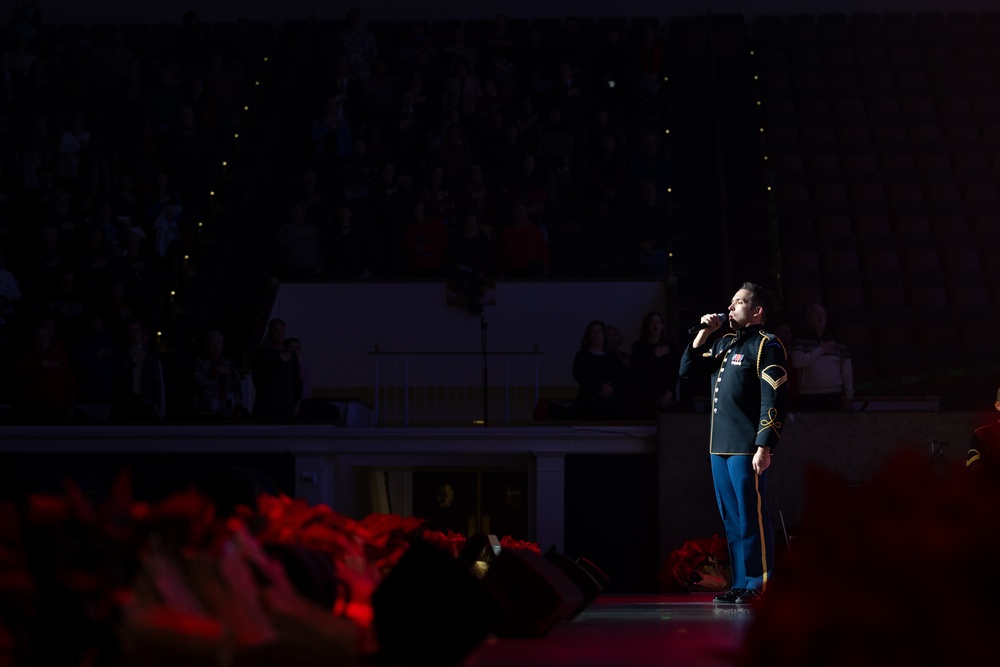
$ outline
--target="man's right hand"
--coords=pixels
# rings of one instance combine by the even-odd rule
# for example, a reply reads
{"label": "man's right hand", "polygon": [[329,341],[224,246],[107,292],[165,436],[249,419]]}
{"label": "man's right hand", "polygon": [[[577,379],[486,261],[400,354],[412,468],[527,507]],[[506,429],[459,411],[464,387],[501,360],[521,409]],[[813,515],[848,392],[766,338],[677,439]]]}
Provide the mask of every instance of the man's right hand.
{"label": "man's right hand", "polygon": [[701,347],[708,340],[712,333],[718,330],[726,320],[719,317],[718,313],[704,314],[699,321],[706,326],[698,332],[692,344],[694,348]]}

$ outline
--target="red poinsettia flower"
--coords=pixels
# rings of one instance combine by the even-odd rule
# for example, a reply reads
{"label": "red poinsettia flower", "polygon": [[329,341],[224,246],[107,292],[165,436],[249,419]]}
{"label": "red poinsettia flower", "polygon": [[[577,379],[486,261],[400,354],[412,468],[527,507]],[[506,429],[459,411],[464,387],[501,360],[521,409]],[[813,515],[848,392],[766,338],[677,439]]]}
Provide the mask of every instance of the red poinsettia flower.
{"label": "red poinsettia flower", "polygon": [[532,551],[540,556],[542,552],[540,548],[536,543],[522,540],[515,539],[509,535],[501,538],[500,541],[501,549],[522,550]]}

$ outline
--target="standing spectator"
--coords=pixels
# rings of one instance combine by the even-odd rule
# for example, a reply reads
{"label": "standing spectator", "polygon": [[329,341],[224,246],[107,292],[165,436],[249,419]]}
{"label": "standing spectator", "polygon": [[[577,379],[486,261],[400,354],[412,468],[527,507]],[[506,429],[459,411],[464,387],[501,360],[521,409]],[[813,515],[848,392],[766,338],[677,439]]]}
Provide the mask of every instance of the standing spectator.
{"label": "standing spectator", "polygon": [[150,321],[162,315],[161,295],[159,291],[159,279],[153,259],[146,253],[143,242],[146,238],[146,233],[141,227],[132,227],[128,232],[126,240],[125,255],[117,259],[112,269],[114,281],[120,282],[124,289],[124,299],[133,313],[142,319]]}
{"label": "standing spectator", "polygon": [[628,194],[641,194],[642,185],[648,182],[655,183],[659,192],[665,192],[670,185],[671,173],[671,166],[670,159],[663,148],[658,134],[652,131],[648,131],[643,134],[637,151],[630,157],[628,168],[628,182],[634,184],[633,188],[641,192],[633,191]]}
{"label": "standing spectator", "polygon": [[525,204],[528,215],[535,221],[545,220],[549,196],[545,175],[538,169],[535,157],[531,155],[525,155],[521,162],[521,168],[506,188],[506,194],[509,201],[520,202]]}
{"label": "standing spectator", "polygon": [[165,390],[162,366],[159,355],[150,341],[150,327],[145,322],[133,321],[126,325],[125,338],[125,347],[118,352],[115,362],[114,399],[111,416],[115,421],[144,421],[163,418],[166,414]]}
{"label": "standing spectator", "polygon": [[37,40],[42,21],[42,15],[36,0],[20,0],[20,6],[16,8],[9,19],[8,26],[11,35],[32,41]]}
{"label": "standing spectator", "polygon": [[349,61],[346,55],[341,55],[336,60],[332,79],[329,86],[332,94],[339,102],[342,114],[352,126],[358,125],[359,120],[364,117],[364,99],[360,81],[351,74]]}
{"label": "standing spectator", "polygon": [[413,204],[413,219],[407,226],[404,233],[403,243],[406,259],[406,266],[409,276],[415,278],[438,278],[444,276],[444,255],[448,239],[448,231],[442,221],[428,218],[425,213],[425,202],[418,201]]}
{"label": "standing spectator", "polygon": [[605,327],[607,338],[607,344],[608,350],[612,352],[618,356],[622,364],[626,368],[630,366],[631,355],[622,350],[622,346],[624,343],[624,339],[620,331],[616,326],[606,323]]}
{"label": "standing spectator", "polygon": [[16,362],[17,378],[13,398],[16,409],[22,418],[30,422],[59,423],[67,421],[71,409],[76,401],[76,379],[69,360],[63,349],[53,345],[51,332],[44,324],[33,328],[30,344],[18,357]]}
{"label": "standing spectator", "polygon": [[429,181],[426,186],[419,191],[417,200],[424,204],[424,214],[427,220],[437,222],[450,231],[454,229],[456,212],[454,193],[447,180],[444,168],[438,165],[432,169]]}
{"label": "standing spectator", "polygon": [[624,370],[619,357],[607,349],[605,324],[595,319],[588,324],[573,362],[573,376],[578,385],[577,402],[578,418],[586,420],[613,420],[621,417],[622,397],[622,382]]}
{"label": "standing spectator", "polygon": [[821,304],[813,303],[808,306],[806,314],[807,329],[794,339],[791,354],[791,364],[798,372],[796,409],[807,411],[826,411],[851,410],[854,392],[852,363],[846,346],[837,342],[827,328],[827,312]]}
{"label": "standing spectator", "polygon": [[300,203],[295,203],[291,209],[291,220],[280,226],[278,233],[279,263],[283,276],[289,278],[313,278],[318,276],[321,266],[320,247],[321,229],[307,220],[305,207]]}
{"label": "standing spectator", "polygon": [[596,155],[592,156],[590,167],[591,198],[598,201],[604,200],[614,208],[620,203],[625,180],[624,163],[621,157],[616,138],[612,132],[608,132],[601,137],[599,150]]}
{"label": "standing spectator", "polygon": [[631,403],[634,419],[655,419],[657,412],[672,408],[675,403],[675,394],[678,377],[679,350],[668,340],[662,316],[656,312],[649,312],[642,320],[639,337],[631,347],[631,366],[633,385],[633,399]]}
{"label": "standing spectator", "polygon": [[340,50],[347,58],[353,73],[358,79],[364,81],[370,77],[372,65],[377,55],[377,45],[373,34],[364,24],[360,10],[355,6],[348,10],[346,17],[346,26],[336,35],[336,43]]}
{"label": "standing spectator", "polygon": [[473,314],[481,313],[488,283],[496,276],[496,257],[495,246],[488,234],[482,231],[475,213],[467,213],[462,230],[450,237],[446,251],[445,268],[450,271],[449,292],[450,303],[469,308]]}
{"label": "standing spectator", "polygon": [[283,346],[294,354],[299,364],[299,378],[302,386],[301,399],[303,401],[313,398],[312,387],[309,370],[302,362],[301,357],[301,342],[298,338],[290,337],[285,339]]}
{"label": "standing spectator", "polygon": [[57,177],[70,187],[75,187],[81,177],[80,170],[81,163],[85,161],[87,149],[92,136],[86,126],[84,115],[80,112],[74,112],[71,117],[69,125],[60,137],[57,149]]}
{"label": "standing spectator", "polygon": [[457,25],[452,32],[450,42],[442,49],[441,56],[444,73],[451,74],[457,71],[458,63],[462,62],[466,63],[470,73],[475,74],[478,66],[478,57],[475,47],[468,43],[465,28]]}
{"label": "standing spectator", "polygon": [[501,231],[498,241],[498,272],[505,277],[532,278],[540,277],[547,274],[549,262],[548,245],[542,230],[529,219],[527,206],[521,202],[514,205],[513,224]]}
{"label": "standing spectator", "polygon": [[23,296],[17,280],[13,274],[6,266],[6,262],[2,253],[0,253],[0,298],[4,298],[4,309],[0,311],[0,317],[12,314],[17,304]]}
{"label": "standing spectator", "polygon": [[252,379],[256,394],[252,412],[254,418],[261,421],[290,422],[297,414],[303,390],[298,359],[294,353],[285,348],[286,326],[283,320],[277,318],[270,320],[264,343],[257,351],[252,370]]}
{"label": "standing spectator", "polygon": [[75,341],[73,359],[76,377],[78,381],[79,399],[81,403],[110,405],[114,397],[115,363],[115,339],[106,329],[104,319],[100,314],[95,313],[88,316],[89,330]]}
{"label": "standing spectator", "polygon": [[206,334],[202,352],[195,361],[193,372],[194,390],[192,410],[195,415],[229,418],[242,416],[247,414],[243,401],[241,379],[235,364],[231,359],[224,355],[224,336],[221,332],[213,330]]}
{"label": "standing spectator", "polygon": [[348,204],[341,204],[332,218],[323,234],[324,248],[323,271],[325,276],[340,280],[368,280],[373,277],[371,249],[367,235],[354,221],[353,211]]}
{"label": "standing spectator", "polygon": [[460,125],[452,123],[447,129],[444,142],[434,150],[433,163],[436,168],[442,168],[446,183],[460,191],[464,189],[468,183],[470,170],[475,162],[475,157],[465,137],[465,133]]}
{"label": "standing spectator", "polygon": [[445,118],[453,122],[468,123],[476,117],[481,102],[483,98],[483,90],[478,79],[471,71],[470,65],[466,61],[462,60],[457,63],[454,75],[448,78],[445,84],[443,107]]}
{"label": "standing spectator", "polygon": [[669,254],[671,235],[667,208],[660,202],[659,191],[655,183],[647,182],[641,185],[641,200],[631,213],[630,228],[629,235],[632,239],[626,261],[632,268],[634,275],[641,277],[666,277],[670,273]]}
{"label": "standing spectator", "polygon": [[311,131],[311,139],[313,144],[315,159],[327,169],[332,169],[342,164],[350,156],[352,148],[351,129],[343,108],[343,102],[335,95],[327,98],[320,116],[313,124]]}

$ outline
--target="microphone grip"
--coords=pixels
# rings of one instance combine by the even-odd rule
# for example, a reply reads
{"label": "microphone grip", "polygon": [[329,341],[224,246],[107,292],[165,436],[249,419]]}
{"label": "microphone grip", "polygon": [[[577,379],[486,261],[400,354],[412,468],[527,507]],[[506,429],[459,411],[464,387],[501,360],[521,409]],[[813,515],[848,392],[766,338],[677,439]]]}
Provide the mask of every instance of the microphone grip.
{"label": "microphone grip", "polygon": [[[703,329],[707,328],[708,324],[704,323],[700,323],[688,329],[688,334],[696,334]],[[716,313],[717,317],[724,320],[727,319],[726,313]]]}

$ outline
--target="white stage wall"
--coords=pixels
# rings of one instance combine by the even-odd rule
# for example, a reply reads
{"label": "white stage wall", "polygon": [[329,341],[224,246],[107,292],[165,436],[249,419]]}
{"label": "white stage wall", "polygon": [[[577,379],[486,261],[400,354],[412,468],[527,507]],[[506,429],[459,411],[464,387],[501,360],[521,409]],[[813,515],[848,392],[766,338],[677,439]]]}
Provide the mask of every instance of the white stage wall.
{"label": "white stage wall", "polygon": [[[444,283],[293,283],[280,285],[270,316],[285,319],[288,336],[302,340],[302,360],[309,370],[313,387],[322,391],[372,386],[375,365],[370,354],[376,344],[385,352],[415,351],[426,352],[481,352],[481,317],[447,304]],[[537,344],[544,355],[540,361],[540,386],[574,387],[571,365],[587,322],[598,318],[620,328],[626,340],[623,349],[627,352],[637,335],[643,316],[651,310],[665,311],[666,287],[658,281],[572,282],[545,281],[499,283],[496,290],[496,305],[485,308],[489,352],[529,352]]]}

